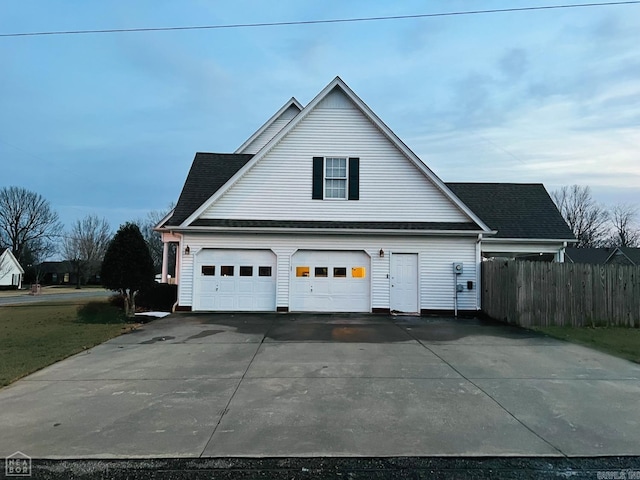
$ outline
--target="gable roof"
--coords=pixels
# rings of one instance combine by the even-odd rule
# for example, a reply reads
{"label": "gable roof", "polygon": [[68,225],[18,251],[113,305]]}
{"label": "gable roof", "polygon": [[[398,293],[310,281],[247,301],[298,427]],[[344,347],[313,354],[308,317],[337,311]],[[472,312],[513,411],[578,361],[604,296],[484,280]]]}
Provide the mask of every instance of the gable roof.
{"label": "gable roof", "polygon": [[24,274],[24,270],[15,256],[10,249],[6,247],[2,247],[1,249],[0,247],[0,260],[1,260],[3,256],[8,259],[13,263],[15,268],[21,273]]}
{"label": "gable roof", "polygon": [[640,248],[628,247],[617,247],[612,250],[610,254],[606,259],[607,264],[612,258],[619,252],[623,255],[634,265],[640,265]]}
{"label": "gable roof", "polygon": [[[292,97],[270,118],[239,147],[234,153],[238,154],[243,152],[248,147],[270,127],[288,110],[292,108],[296,109],[299,113],[304,107],[293,97]],[[277,134],[279,130],[273,133],[273,135]]]}
{"label": "gable roof", "polygon": [[576,240],[574,236],[561,215],[542,184],[488,183],[451,183],[446,185],[492,229],[497,231],[495,238]]}
{"label": "gable roof", "polygon": [[222,185],[216,189],[212,195],[179,224],[172,219],[171,225],[187,226],[193,222],[208,208],[231,187],[250,169],[258,162],[293,129],[313,111],[316,106],[335,89],[340,89],[362,114],[375,125],[378,130],[411,162],[430,180],[437,189],[464,213],[486,233],[492,233],[490,229],[477,214],[456,197],[446,185],[429,169],[361,99],[348,87],[340,77],[335,77],[308,105],[283,128],[247,162],[239,169]]}
{"label": "gable roof", "polygon": [[226,154],[197,152],[171,218],[165,221],[163,225],[180,225],[224,184],[254,156],[250,154]]}

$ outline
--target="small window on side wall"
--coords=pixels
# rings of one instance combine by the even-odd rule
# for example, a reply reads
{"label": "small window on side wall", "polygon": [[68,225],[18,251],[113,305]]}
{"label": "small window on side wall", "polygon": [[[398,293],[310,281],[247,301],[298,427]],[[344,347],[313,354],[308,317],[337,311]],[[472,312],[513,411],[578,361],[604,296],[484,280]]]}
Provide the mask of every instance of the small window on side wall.
{"label": "small window on side wall", "polygon": [[204,276],[214,276],[215,274],[215,266],[205,265],[204,264],[201,268],[201,274]]}

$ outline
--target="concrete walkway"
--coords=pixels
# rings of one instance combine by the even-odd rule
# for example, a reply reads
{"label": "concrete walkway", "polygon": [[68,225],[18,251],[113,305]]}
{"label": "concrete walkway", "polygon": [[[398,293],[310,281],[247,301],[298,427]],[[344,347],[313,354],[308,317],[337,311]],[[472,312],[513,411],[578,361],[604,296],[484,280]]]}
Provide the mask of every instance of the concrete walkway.
{"label": "concrete walkway", "polygon": [[176,314],[51,366],[0,391],[0,458],[19,450],[35,458],[231,457],[392,456],[573,456],[640,455],[640,366],[608,355],[515,328],[469,320],[343,315],[272,315]]}

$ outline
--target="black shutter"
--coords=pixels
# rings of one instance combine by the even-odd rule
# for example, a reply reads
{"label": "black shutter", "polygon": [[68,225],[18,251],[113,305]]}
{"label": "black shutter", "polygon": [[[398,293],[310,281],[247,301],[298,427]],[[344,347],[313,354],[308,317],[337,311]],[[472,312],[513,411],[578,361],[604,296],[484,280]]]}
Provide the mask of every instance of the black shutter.
{"label": "black shutter", "polygon": [[313,170],[312,193],[312,199],[323,199],[323,165],[324,161],[323,157],[313,157]]}
{"label": "black shutter", "polygon": [[349,158],[349,171],[348,200],[359,200],[359,158]]}

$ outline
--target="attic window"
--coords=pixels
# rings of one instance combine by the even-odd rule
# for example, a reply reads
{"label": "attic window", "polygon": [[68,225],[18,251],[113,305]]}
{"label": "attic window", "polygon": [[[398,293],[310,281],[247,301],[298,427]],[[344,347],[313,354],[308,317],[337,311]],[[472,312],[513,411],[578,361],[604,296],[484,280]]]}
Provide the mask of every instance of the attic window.
{"label": "attic window", "polygon": [[329,157],[325,159],[325,171],[324,194],[324,198],[329,199],[347,199],[347,159],[344,158]]}
{"label": "attic window", "polygon": [[359,158],[355,157],[313,157],[313,171],[312,194],[312,199],[353,200],[359,200]]}

